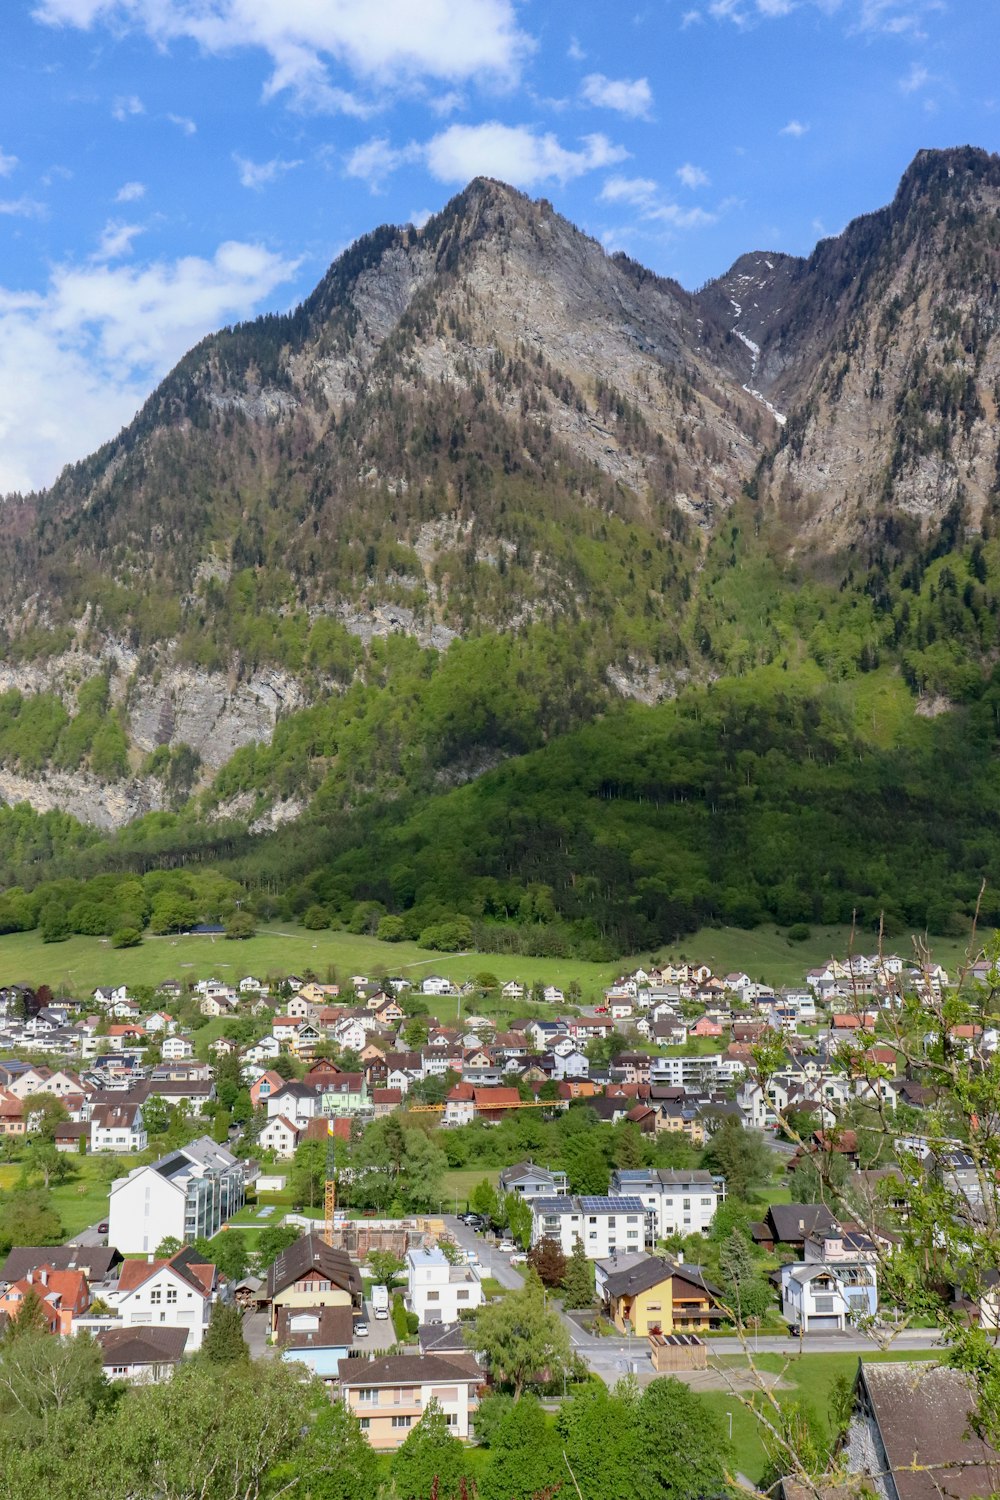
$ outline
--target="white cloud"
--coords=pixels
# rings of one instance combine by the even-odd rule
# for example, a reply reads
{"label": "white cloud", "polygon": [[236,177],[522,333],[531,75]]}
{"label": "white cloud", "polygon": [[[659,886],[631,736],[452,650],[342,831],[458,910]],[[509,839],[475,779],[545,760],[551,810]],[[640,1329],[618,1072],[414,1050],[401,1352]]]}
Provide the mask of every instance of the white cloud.
{"label": "white cloud", "polygon": [[118,191],[114,200],[119,203],[126,203],[140,200],[145,196],[146,188],[144,184],[138,181],[128,181]]}
{"label": "white cloud", "polygon": [[152,386],[197,340],[224,322],[252,316],[262,299],[293,274],[295,265],[257,244],[231,242],[220,245],[212,258],[189,256],[176,261],[114,267],[98,263],[57,267],[44,293],[23,293],[0,288],[0,491],[25,490],[49,483],[65,463],[81,458],[130,419]]}
{"label": "white cloud", "polygon": [[439,116],[446,117],[465,106],[465,97],[459,90],[450,90],[443,94],[429,98],[427,102],[431,110]]}
{"label": "white cloud", "polygon": [[425,208],[418,210],[412,210],[409,216],[409,222],[413,224],[416,228],[421,229],[428,221],[432,216],[432,211]]}
{"label": "white cloud", "polygon": [[663,195],[657,182],[648,178],[631,178],[615,175],[605,181],[600,196],[603,201],[618,204],[626,204],[636,209],[641,220],[645,222],[657,222],[679,229],[690,229],[707,227],[717,222],[718,214],[697,207],[684,208]]}
{"label": "white cloud", "polygon": [[9,176],[18,164],[18,160],[17,155],[7,154],[0,148],[0,177]]}
{"label": "white cloud", "polygon": [[577,39],[574,35],[570,40],[567,50],[567,56],[571,61],[580,62],[584,61],[587,55]]}
{"label": "white cloud", "polygon": [[414,143],[402,148],[394,148],[386,136],[373,138],[350,153],[345,162],[345,168],[348,174],[367,183],[373,192],[379,192],[383,181],[401,166],[420,158],[422,149]]}
{"label": "white cloud", "polygon": [[648,80],[644,78],[633,80],[621,79],[617,80],[611,79],[600,73],[593,73],[584,78],[581,87],[583,98],[592,105],[612,109],[633,118],[648,118],[652,107],[653,99]]}
{"label": "white cloud", "polygon": [[810,125],[793,118],[784,126],[778,131],[779,135],[795,138],[800,138],[806,134],[810,129]]}
{"label": "white cloud", "polygon": [[17,217],[41,219],[46,217],[47,213],[46,205],[25,195],[15,199],[0,200],[0,216],[9,217]]}
{"label": "white cloud", "polygon": [[931,81],[931,75],[927,68],[914,61],[905,76],[899,80],[899,89],[906,94],[917,92]]}
{"label": "white cloud", "polygon": [[686,188],[693,189],[709,185],[710,179],[703,169],[691,163],[684,163],[676,172],[677,177]]}
{"label": "white cloud", "polygon": [[682,29],[686,29],[691,26],[702,22],[703,17],[700,11],[692,9],[687,11],[682,15],[680,24]]}
{"label": "white cloud", "polygon": [[126,96],[118,96],[114,101],[112,109],[112,117],[121,123],[131,117],[142,115],[145,111],[142,100],[135,94]]}
{"label": "white cloud", "polygon": [[540,135],[527,126],[510,127],[494,121],[474,126],[455,125],[432,139],[425,148],[428,168],[434,177],[445,183],[464,183],[478,175],[494,177],[527,190],[553,180],[564,184],[592,170],[614,164],[627,158],[629,152],[611,143],[602,133],[583,136],[577,150],[565,148],[551,131]]}
{"label": "white cloud", "polygon": [[252,46],[267,53],[273,68],[265,96],[287,91],[295,102],[306,107],[355,112],[365,109],[350,93],[331,84],[326,67],[332,60],[371,86],[394,87],[426,77],[456,81],[483,77],[512,83],[533,43],[518,24],[516,0],[379,0],[377,15],[369,0],[212,0],[38,0],[33,15],[43,23],[88,28],[101,24],[121,28],[141,28],[161,45],[186,37],[214,55]]}
{"label": "white cloud", "polygon": [[181,129],[184,134],[189,136],[194,135],[197,131],[197,125],[191,117],[181,116],[173,113],[169,113],[166,117],[168,121]]}
{"label": "white cloud", "polygon": [[103,230],[97,251],[93,255],[92,259],[102,261],[117,259],[131,252],[132,241],[143,232],[143,226],[109,221]]}
{"label": "white cloud", "polygon": [[300,160],[289,161],[277,158],[261,163],[257,163],[234,152],[233,159],[237,167],[240,182],[243,187],[260,192],[264,187],[273,183],[280,177],[302,164]]}

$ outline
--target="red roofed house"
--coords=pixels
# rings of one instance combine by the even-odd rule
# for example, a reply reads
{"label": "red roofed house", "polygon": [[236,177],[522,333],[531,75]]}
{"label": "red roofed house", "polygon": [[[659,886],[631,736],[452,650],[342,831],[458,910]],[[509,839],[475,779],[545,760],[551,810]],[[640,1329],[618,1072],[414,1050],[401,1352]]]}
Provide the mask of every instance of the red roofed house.
{"label": "red roofed house", "polygon": [[477,1091],[471,1083],[458,1082],[448,1091],[443,1119],[443,1123],[451,1125],[468,1124],[475,1118],[476,1112],[475,1096]]}
{"label": "red roofed house", "polygon": [[475,1117],[488,1121],[497,1122],[505,1118],[510,1109],[520,1107],[521,1101],[518,1089],[511,1087],[499,1086],[495,1087],[474,1087]]}
{"label": "red roofed house", "polygon": [[261,1131],[258,1139],[260,1147],[266,1151],[272,1151],[278,1159],[291,1159],[302,1134],[300,1127],[283,1115],[278,1115],[270,1118]]}
{"label": "red roofed house", "polygon": [[46,1263],[28,1272],[26,1276],[9,1285],[0,1297],[0,1311],[16,1322],[25,1297],[32,1288],[41,1299],[50,1333],[68,1336],[73,1332],[73,1320],[85,1313],[90,1304],[90,1293],[87,1278],[81,1270],[58,1270]]}
{"label": "red roofed house", "polygon": [[24,1102],[8,1089],[0,1087],[0,1134],[11,1136],[25,1135],[26,1130],[26,1114]]}
{"label": "red roofed house", "polygon": [[372,1093],[375,1117],[378,1118],[389,1114],[402,1107],[403,1097],[402,1090],[395,1088],[375,1088]]}
{"label": "red roofed house", "polygon": [[280,1074],[272,1069],[261,1074],[254,1082],[249,1090],[252,1105],[254,1109],[266,1107],[267,1100],[272,1093],[284,1088],[285,1080]]}
{"label": "red roofed house", "polygon": [[212,1303],[220,1297],[220,1285],[216,1266],[200,1262],[193,1248],[186,1247],[168,1260],[125,1260],[121,1266],[117,1290],[107,1296],[117,1313],[120,1327],[176,1327],[188,1330],[187,1352],[193,1352],[200,1347],[209,1323]]}

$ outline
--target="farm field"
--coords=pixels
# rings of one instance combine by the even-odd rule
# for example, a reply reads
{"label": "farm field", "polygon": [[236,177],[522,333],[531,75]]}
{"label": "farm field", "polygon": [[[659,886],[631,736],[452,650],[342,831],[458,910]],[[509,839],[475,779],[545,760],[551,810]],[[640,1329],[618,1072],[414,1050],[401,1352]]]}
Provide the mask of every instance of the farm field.
{"label": "farm field", "polygon": [[[400,975],[416,982],[434,972],[459,983],[484,970],[495,974],[502,983],[514,978],[527,985],[539,980],[566,990],[573,980],[581,986],[583,1002],[593,1001],[616,976],[654,957],[650,953],[599,965],[574,959],[534,959],[516,955],[431,953],[414,943],[385,943],[371,937],[330,930],[315,932],[288,923],[261,929],[254,938],[239,942],[211,936],[148,936],[138,949],[112,950],[107,939],[75,935],[60,943],[43,944],[38,931],[0,936],[0,983],[48,984],[56,993],[84,996],[97,985],[111,981],[154,986],[165,979],[238,978],[250,972],[261,977],[309,969],[323,981],[331,974],[341,980],[355,973]],[[695,959],[708,963],[718,975],[739,969],[774,985],[801,984],[806,970],[847,952],[850,935],[847,926],[815,927],[806,943],[792,943],[778,927],[766,926],[751,930],[724,927],[705,928],[658,952],[656,958]],[[952,969],[965,953],[965,942],[936,938],[932,945],[935,957]],[[434,1009],[443,1022],[454,1018],[459,1003],[455,997],[440,998]],[[910,936],[899,936],[887,945],[907,958],[913,950]],[[863,934],[854,941],[857,951],[871,951],[875,940]],[[510,1011],[524,1013],[523,1001]]]}

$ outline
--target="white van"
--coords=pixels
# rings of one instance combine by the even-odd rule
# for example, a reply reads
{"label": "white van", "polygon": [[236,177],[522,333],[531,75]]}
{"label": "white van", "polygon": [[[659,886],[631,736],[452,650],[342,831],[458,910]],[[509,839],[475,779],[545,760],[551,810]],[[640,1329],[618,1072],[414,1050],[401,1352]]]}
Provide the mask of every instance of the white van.
{"label": "white van", "polygon": [[389,1297],[388,1288],[383,1284],[373,1286],[370,1299],[373,1313],[376,1319],[387,1319],[389,1315]]}

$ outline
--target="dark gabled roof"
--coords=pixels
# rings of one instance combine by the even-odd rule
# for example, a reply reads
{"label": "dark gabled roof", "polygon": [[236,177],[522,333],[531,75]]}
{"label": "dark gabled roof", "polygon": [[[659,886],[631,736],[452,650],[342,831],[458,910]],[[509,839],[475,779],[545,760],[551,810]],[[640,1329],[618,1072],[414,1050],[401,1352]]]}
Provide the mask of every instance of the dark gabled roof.
{"label": "dark gabled roof", "polygon": [[176,1363],[183,1355],[188,1335],[186,1328],[149,1326],[109,1329],[98,1331],[96,1339],[101,1348],[103,1364],[107,1367],[149,1364]]}
{"label": "dark gabled roof", "polygon": [[976,1404],[976,1392],[969,1378],[962,1372],[938,1365],[902,1362],[873,1365],[862,1360],[859,1379],[864,1384],[886,1454],[899,1500],[938,1500],[942,1494],[961,1500],[1000,1491],[1000,1453],[969,1432],[969,1418]]}
{"label": "dark gabled roof", "polygon": [[434,1355],[467,1354],[471,1352],[466,1341],[467,1324],[463,1322],[455,1322],[446,1324],[421,1324],[418,1330],[418,1336],[421,1353]]}
{"label": "dark gabled roof", "polygon": [[[279,1308],[277,1322],[277,1345],[282,1348],[350,1348],[353,1341],[354,1316],[351,1307],[298,1306]],[[293,1330],[290,1325],[292,1320],[304,1316],[316,1317],[318,1324],[316,1331]]]}
{"label": "dark gabled roof", "polygon": [[772,1205],[768,1210],[767,1221],[772,1225],[776,1240],[785,1243],[794,1243],[815,1232],[828,1229],[836,1222],[829,1208],[823,1204],[790,1203]]}
{"label": "dark gabled roof", "polygon": [[667,1279],[672,1277],[679,1268],[673,1262],[651,1255],[644,1261],[632,1267],[613,1273],[606,1278],[605,1284],[608,1294],[616,1298],[625,1295],[634,1295],[647,1290]]}
{"label": "dark gabled roof", "polygon": [[59,1270],[77,1269],[83,1271],[90,1283],[105,1279],[113,1267],[121,1263],[123,1257],[114,1246],[91,1246],[66,1244],[46,1247],[15,1247],[11,1249],[0,1271],[0,1280],[11,1282],[22,1279],[34,1268],[47,1264]]}
{"label": "dark gabled roof", "polygon": [[366,1361],[356,1358],[339,1361],[339,1375],[342,1386],[412,1385],[427,1382],[456,1382],[479,1383],[482,1379],[482,1372],[472,1355],[455,1353],[446,1357],[428,1354],[400,1355]]}
{"label": "dark gabled roof", "polygon": [[354,1296],[361,1293],[361,1278],[358,1270],[344,1251],[333,1249],[317,1236],[310,1233],[300,1237],[276,1259],[268,1271],[267,1292],[269,1300],[312,1270],[318,1271],[323,1279]]}

